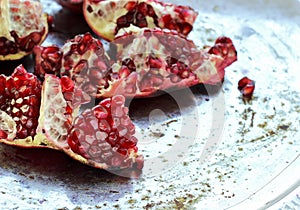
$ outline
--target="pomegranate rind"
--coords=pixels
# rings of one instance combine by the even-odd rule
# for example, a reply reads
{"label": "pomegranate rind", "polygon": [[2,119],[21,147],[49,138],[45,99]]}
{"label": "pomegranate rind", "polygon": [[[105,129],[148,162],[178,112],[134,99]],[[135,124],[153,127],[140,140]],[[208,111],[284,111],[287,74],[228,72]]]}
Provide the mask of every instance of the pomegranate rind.
{"label": "pomegranate rind", "polygon": [[[130,23],[128,27],[123,27],[117,30],[117,20],[128,13],[131,6],[129,5],[145,3],[152,7],[155,17],[155,21],[149,14],[145,15],[145,21],[148,23],[143,27],[152,28],[158,27],[161,28],[166,28],[176,30],[175,24],[188,24],[189,30],[181,29],[176,29],[186,35],[192,30],[192,27],[198,15],[198,13],[191,8],[187,6],[181,6],[163,2],[158,0],[133,0],[129,1],[125,0],[99,0],[101,1],[84,0],[83,6],[83,10],[84,16],[87,22],[93,31],[98,35],[104,39],[110,41],[114,40],[116,34],[123,34],[127,32],[134,31],[138,31],[140,28],[140,26]],[[170,25],[171,21],[174,24]],[[149,8],[145,10],[149,11]]]}
{"label": "pomegranate rind", "polygon": [[[0,38],[2,41],[4,46],[1,46],[2,50],[0,50],[0,60],[17,60],[22,58],[32,52],[34,46],[41,44],[45,39],[48,33],[48,15],[43,12],[42,4],[38,1],[20,0],[1,0],[0,5]],[[5,46],[8,42],[10,46]]]}

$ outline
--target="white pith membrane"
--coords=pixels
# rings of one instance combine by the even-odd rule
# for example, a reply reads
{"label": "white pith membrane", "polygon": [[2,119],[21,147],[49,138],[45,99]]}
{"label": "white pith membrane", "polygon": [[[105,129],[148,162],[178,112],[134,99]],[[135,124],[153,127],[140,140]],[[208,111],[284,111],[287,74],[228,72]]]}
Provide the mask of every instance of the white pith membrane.
{"label": "white pith membrane", "polygon": [[[0,37],[5,37],[9,40],[15,42],[15,41],[11,34],[12,31],[15,31],[20,38],[28,36],[31,32],[40,32],[44,30],[44,33],[41,38],[40,43],[45,39],[48,33],[48,27],[47,14],[43,13],[42,5],[39,1],[31,0],[0,0]],[[30,52],[21,51],[19,50],[16,54],[0,55],[0,60],[16,60],[21,58],[30,53]]]}
{"label": "white pith membrane", "polygon": [[46,75],[42,90],[42,95],[40,111],[39,123],[37,129],[37,134],[44,134],[49,141],[54,145],[60,148],[68,148],[68,145],[66,141],[66,137],[68,133],[67,127],[65,125],[67,119],[65,115],[67,104],[64,98],[61,87],[59,78],[55,76],[51,75]]}
{"label": "white pith membrane", "polygon": [[[96,33],[103,38],[112,41],[116,35],[120,35],[132,31],[136,31],[140,29],[140,28],[132,24],[128,27],[120,29],[117,34],[115,34],[115,30],[117,26],[116,21],[118,18],[128,13],[128,11],[125,7],[129,1],[126,0],[106,0],[97,2],[93,2],[90,0],[84,0],[83,10],[87,22],[93,30]],[[168,3],[162,3],[156,0],[132,0],[129,2],[133,2],[140,3],[145,2],[153,7],[153,9],[158,17],[162,17],[164,15],[170,15],[172,19],[180,21],[179,14],[175,10],[176,5]],[[148,25],[147,28],[164,27],[164,23],[160,18],[158,21],[158,25],[156,26],[152,17],[148,16],[146,17]],[[195,12],[191,12],[190,15],[184,16],[184,21],[192,25],[193,25],[197,16]],[[102,13],[101,18],[98,13]],[[93,12],[90,12],[90,7]]]}
{"label": "white pith membrane", "polygon": [[1,110],[0,111],[0,130],[5,131],[7,134],[8,135],[7,140],[11,140],[12,141],[16,136],[17,129],[16,128],[16,124],[14,120],[5,112]]}
{"label": "white pith membrane", "polygon": [[[142,97],[147,96],[158,90],[162,90],[172,88],[184,88],[202,83],[209,84],[216,84],[222,81],[222,76],[218,74],[225,69],[218,69],[224,60],[224,58],[218,55],[210,54],[205,50],[197,49],[196,45],[191,41],[186,39],[174,31],[156,28],[154,29],[141,29],[137,32],[132,32],[128,34],[116,37],[113,43],[117,46],[117,57],[118,61],[112,65],[112,72],[116,73],[119,72],[122,66],[122,61],[128,58],[132,59],[136,67],[136,71],[131,73],[128,77],[119,79],[113,79],[109,81],[109,88],[99,88],[98,96],[106,97],[110,97],[117,94],[125,95],[129,97]],[[172,82],[171,77],[174,74],[166,70],[167,65],[166,58],[174,56],[172,51],[177,50],[175,45],[173,49],[169,49],[161,43],[157,36],[162,34],[184,44],[183,49],[178,49],[182,52],[185,51],[189,51],[188,55],[181,54],[175,58],[188,66],[194,75],[184,79],[180,78],[180,81],[176,83]],[[160,85],[152,85],[151,89],[147,90],[140,89],[139,84],[149,72],[160,77],[165,81]],[[160,68],[153,69],[147,62],[150,55],[158,59],[162,64]],[[135,93],[130,93],[130,90],[133,85],[136,89]],[[197,57],[195,59],[191,59],[192,55]]]}

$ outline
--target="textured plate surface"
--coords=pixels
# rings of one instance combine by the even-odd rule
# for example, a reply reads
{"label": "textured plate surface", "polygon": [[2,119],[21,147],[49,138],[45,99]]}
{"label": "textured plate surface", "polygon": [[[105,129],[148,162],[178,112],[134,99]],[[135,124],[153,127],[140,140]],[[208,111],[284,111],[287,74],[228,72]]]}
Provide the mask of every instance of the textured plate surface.
{"label": "textured plate surface", "polygon": [[[300,103],[300,76],[299,72],[300,60],[299,36],[300,32],[300,2],[296,0],[275,1],[259,0],[248,1],[238,0],[223,1],[219,0],[205,1],[184,1],[200,12],[194,29],[189,38],[194,40],[199,46],[211,45],[218,36],[225,35],[232,38],[238,52],[238,61],[226,69],[226,77],[222,87],[194,87],[190,90],[184,90],[149,99],[141,99],[128,102],[131,116],[137,128],[137,136],[140,140],[140,150],[146,157],[145,170],[139,179],[131,179],[121,177],[77,163],[62,153],[50,150],[21,149],[0,145],[0,206],[4,209],[153,209],[257,209],[271,207],[299,185]],[[41,0],[46,11],[55,17],[55,30],[48,37],[44,45],[55,44],[62,45],[66,39],[71,38],[76,34],[87,32],[89,28],[82,17],[64,10],[52,0]],[[237,83],[245,75],[257,81],[253,100],[249,103],[243,102],[237,89]],[[32,58],[28,57],[18,62],[0,63],[0,70],[7,73],[22,61],[28,68],[32,68]],[[172,1],[178,3],[182,1]]]}

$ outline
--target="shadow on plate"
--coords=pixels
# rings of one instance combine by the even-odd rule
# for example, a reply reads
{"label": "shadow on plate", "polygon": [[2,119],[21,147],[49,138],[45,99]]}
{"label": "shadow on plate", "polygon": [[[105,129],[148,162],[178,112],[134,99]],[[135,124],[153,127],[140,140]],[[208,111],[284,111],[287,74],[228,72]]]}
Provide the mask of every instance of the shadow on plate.
{"label": "shadow on plate", "polygon": [[[28,188],[32,191],[37,190],[46,196],[49,190],[56,190],[61,191],[63,187],[63,193],[66,194],[72,203],[76,205],[84,204],[93,205],[107,201],[115,201],[124,196],[125,193],[129,193],[132,191],[133,179],[118,176],[101,169],[96,169],[73,160],[62,152],[49,149],[28,149],[13,147],[2,144],[0,146],[0,171],[1,177],[13,177],[17,181],[10,184],[11,193],[14,193],[17,186]],[[10,194],[10,192],[5,193]]]}

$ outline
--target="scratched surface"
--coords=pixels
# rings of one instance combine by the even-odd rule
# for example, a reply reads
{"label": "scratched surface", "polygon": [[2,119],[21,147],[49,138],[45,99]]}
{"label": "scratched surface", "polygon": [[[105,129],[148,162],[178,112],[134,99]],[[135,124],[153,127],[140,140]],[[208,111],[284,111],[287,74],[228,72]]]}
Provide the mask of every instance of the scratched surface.
{"label": "scratched surface", "polygon": [[[137,129],[137,136],[140,140],[139,146],[146,159],[144,172],[139,179],[129,179],[83,165],[57,151],[47,150],[23,149],[0,145],[0,206],[6,209],[162,209],[216,209],[237,208],[245,203],[242,209],[261,208],[272,204],[268,201],[275,200],[299,183],[299,173],[294,173],[299,165],[300,91],[300,76],[299,72],[300,60],[299,36],[300,32],[300,2],[295,0],[279,1],[255,0],[248,3],[242,0],[218,1],[191,1],[184,1],[198,10],[199,14],[195,27],[189,38],[195,41],[199,47],[212,44],[214,39],[221,35],[225,35],[231,37],[238,51],[238,61],[227,69],[224,84],[220,87],[209,87],[199,86],[149,99],[130,100],[130,115]],[[44,45],[56,44],[61,46],[65,40],[79,33],[90,31],[82,16],[64,10],[52,0],[42,0],[46,12],[55,17],[55,29],[48,37]],[[257,81],[253,100],[249,103],[243,102],[237,89],[237,81],[245,75]],[[21,63],[32,70],[32,59],[30,56],[20,61],[0,63],[2,69],[9,73],[13,67]],[[178,145],[183,146],[171,152],[174,158],[167,157],[168,151]]]}

